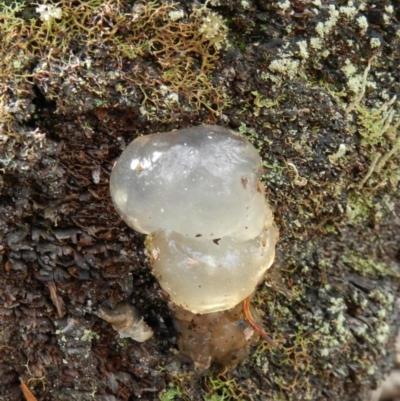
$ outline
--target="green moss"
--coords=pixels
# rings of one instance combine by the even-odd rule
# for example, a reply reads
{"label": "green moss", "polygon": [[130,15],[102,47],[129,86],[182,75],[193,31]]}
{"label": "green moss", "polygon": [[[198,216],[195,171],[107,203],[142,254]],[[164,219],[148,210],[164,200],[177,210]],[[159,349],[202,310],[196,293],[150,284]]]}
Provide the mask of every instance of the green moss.
{"label": "green moss", "polygon": [[118,345],[122,348],[128,347],[130,340],[129,338],[125,338],[119,337],[117,340]]}
{"label": "green moss", "polygon": [[358,273],[363,276],[372,276],[372,277],[384,275],[399,276],[394,267],[381,260],[364,255],[359,252],[355,251],[349,251],[342,256],[342,261],[352,270]]}
{"label": "green moss", "polygon": [[208,388],[207,394],[204,395],[206,401],[242,401],[245,399],[244,395],[241,390],[237,386],[235,379],[228,379],[221,375],[215,378],[211,377],[207,377],[206,384]]}
{"label": "green moss", "polygon": [[[80,0],[73,3],[63,0],[56,5],[38,5],[37,9],[24,2],[0,2],[0,86],[13,88],[0,95],[0,126],[2,133],[0,141],[8,146],[0,154],[0,160],[4,168],[12,168],[20,146],[27,140],[18,125],[32,118],[36,108],[32,103],[34,83],[48,99],[56,102],[59,113],[80,113],[95,108],[136,107],[142,119],[166,122],[179,112],[184,113],[220,115],[222,111],[230,102],[222,82],[214,82],[212,75],[221,49],[227,42],[227,29],[222,18],[205,6],[195,7],[189,16],[179,10],[178,5],[152,1],[136,4],[133,8],[119,1]],[[145,60],[153,60],[152,68],[145,68]],[[116,92],[120,93],[118,97],[112,96]]]}
{"label": "green moss", "polygon": [[[361,145],[364,153],[368,155],[370,159],[370,167],[364,176],[361,180],[359,185],[360,189],[368,183],[368,187],[377,189],[389,184],[394,188],[400,180],[398,173],[400,170],[400,160],[399,156],[400,144],[400,118],[399,114],[400,110],[400,103],[397,94],[389,99],[387,94],[379,94],[383,97],[387,97],[385,101],[381,99],[371,102],[365,99],[368,83],[368,75],[370,71],[379,68],[379,59],[373,61],[378,65],[374,65],[372,59],[370,59],[362,75],[358,75],[359,81],[358,86],[358,91],[347,106],[344,102],[344,97],[349,95],[343,91],[339,92],[325,84],[324,85],[329,91],[338,101],[349,116],[349,131],[357,133],[361,138]],[[348,85],[354,81],[355,77],[348,77]],[[350,116],[354,117],[353,122]],[[352,64],[351,68],[356,68]]]}
{"label": "green moss", "polygon": [[89,330],[84,330],[84,332],[81,338],[82,342],[83,341],[91,342],[94,339],[99,339],[100,337],[96,332]]}
{"label": "green moss", "polygon": [[371,218],[375,209],[375,206],[371,198],[364,198],[361,194],[353,192],[349,195],[347,203],[346,212],[350,224],[355,225],[365,223]]}
{"label": "green moss", "polygon": [[175,397],[181,397],[182,393],[179,387],[175,387],[170,385],[168,389],[162,391],[159,395],[159,400],[162,401],[173,401],[177,398]]}
{"label": "green moss", "polygon": [[254,107],[255,105],[254,115],[258,117],[262,108],[267,108],[276,107],[279,103],[279,99],[271,100],[273,99],[268,99],[264,97],[257,91],[252,91],[251,93],[254,97]]}
{"label": "green moss", "polygon": [[[363,105],[358,105],[356,109],[357,115],[357,121],[359,125],[358,133],[362,136],[362,144],[365,145],[371,144],[372,145],[379,143],[385,142],[386,139],[384,135],[388,132],[392,132],[396,124],[391,125],[394,115],[394,109],[390,106],[394,103],[392,101],[381,104],[382,106],[375,108],[370,108]],[[395,97],[391,100],[395,100]]]}

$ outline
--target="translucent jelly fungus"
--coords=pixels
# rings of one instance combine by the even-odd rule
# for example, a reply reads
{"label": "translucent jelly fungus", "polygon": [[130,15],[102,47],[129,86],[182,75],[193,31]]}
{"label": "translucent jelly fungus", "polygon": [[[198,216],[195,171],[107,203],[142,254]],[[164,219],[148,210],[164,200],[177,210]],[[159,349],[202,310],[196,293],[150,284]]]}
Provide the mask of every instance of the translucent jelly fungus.
{"label": "translucent jelly fungus", "polygon": [[139,342],[144,342],[153,336],[153,331],[144,321],[139,312],[134,306],[126,302],[123,302],[116,305],[115,309],[109,309],[105,307],[100,307],[96,314],[104,320],[112,324],[112,326],[119,334],[121,338],[131,338]]}
{"label": "translucent jelly fungus", "polygon": [[[213,362],[217,363],[223,366],[227,369],[233,369],[247,356],[250,346],[258,339],[258,335],[254,331],[246,319],[243,312],[243,304],[240,304],[229,310],[206,314],[194,314],[175,305],[171,305],[171,310],[174,316],[174,326],[179,334],[178,339],[178,345],[181,356],[193,361],[195,369],[201,372],[209,368]],[[258,322],[261,321],[256,311],[252,310],[253,315]]]}
{"label": "translucent jelly fungus", "polygon": [[209,313],[228,309],[236,305],[252,293],[257,285],[262,279],[267,269],[273,262],[276,239],[276,230],[266,228],[256,237],[250,240],[240,242],[228,237],[215,241],[209,239],[195,238],[188,238],[170,230],[158,230],[150,237],[153,259],[152,264],[154,273],[163,289],[170,295],[174,302],[182,307],[195,313]]}
{"label": "translucent jelly fungus", "polygon": [[174,303],[194,313],[206,314],[232,308],[252,293],[273,261],[278,234],[273,222],[273,217],[264,195],[264,188],[260,181],[262,170],[262,161],[256,149],[245,139],[233,131],[219,126],[205,125],[176,131],[139,137],[128,145],[114,167],[110,179],[111,194],[117,210],[127,224],[139,232],[149,234],[147,246],[152,257],[153,272]]}
{"label": "translucent jelly fungus", "polygon": [[205,125],[200,127],[184,129],[176,131],[139,137],[129,144],[120,157],[112,172],[110,185],[112,197],[117,210],[127,224],[136,231],[148,234],[160,229],[169,229],[190,237],[199,236],[212,239],[229,236],[238,240],[247,240],[259,235],[267,219],[270,224],[273,218],[266,206],[263,187],[259,181],[262,170],[262,161],[256,149],[246,140],[233,131],[222,127]]}

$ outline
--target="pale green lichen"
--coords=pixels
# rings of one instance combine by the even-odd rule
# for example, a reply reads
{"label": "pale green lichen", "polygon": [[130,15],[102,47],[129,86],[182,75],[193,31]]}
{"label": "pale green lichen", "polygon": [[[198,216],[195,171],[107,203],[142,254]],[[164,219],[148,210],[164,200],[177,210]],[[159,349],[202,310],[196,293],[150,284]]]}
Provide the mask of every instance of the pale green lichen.
{"label": "pale green lichen", "polygon": [[276,59],[271,62],[269,66],[269,68],[272,72],[292,76],[296,74],[299,68],[300,64],[299,60],[287,58],[282,58],[284,59]]}
{"label": "pale green lichen", "polygon": [[[368,257],[363,256],[360,252],[354,251],[347,251],[342,257],[342,261],[353,270],[358,273],[362,276],[366,276],[389,275],[398,276],[398,274],[393,266],[383,261],[376,258]],[[374,297],[373,294],[369,296]]]}
{"label": "pale green lichen", "polygon": [[339,18],[339,12],[336,8],[335,5],[331,4],[330,6],[329,4],[329,12],[330,18],[323,23],[319,22],[316,27],[316,31],[321,38],[323,38],[328,35],[329,35],[333,28],[337,23]]}
{"label": "pale green lichen", "polygon": [[361,16],[357,18],[356,21],[360,29],[362,35],[364,35],[365,34],[367,30],[369,25],[366,17],[365,16]]}
{"label": "pale green lichen", "polygon": [[343,6],[339,8],[339,12],[343,15],[350,20],[352,20],[357,13],[358,11],[359,10],[355,7],[354,6],[352,2],[351,3],[350,1],[348,6]]}
{"label": "pale green lichen", "polygon": [[310,40],[310,45],[313,49],[317,50],[321,50],[323,48],[323,44],[321,38],[317,37],[312,37]]}
{"label": "pale green lichen", "polygon": [[303,41],[298,41],[297,44],[299,48],[299,56],[304,59],[308,59],[310,55],[308,49],[308,42],[305,40],[301,40]]}
{"label": "pale green lichen", "polygon": [[97,333],[91,330],[84,330],[82,337],[79,339],[82,341],[90,342],[94,339],[99,339],[100,337]]}
{"label": "pale green lichen", "polygon": [[380,39],[378,38],[371,38],[370,40],[370,44],[371,48],[377,48],[381,46],[381,44],[382,44]]}

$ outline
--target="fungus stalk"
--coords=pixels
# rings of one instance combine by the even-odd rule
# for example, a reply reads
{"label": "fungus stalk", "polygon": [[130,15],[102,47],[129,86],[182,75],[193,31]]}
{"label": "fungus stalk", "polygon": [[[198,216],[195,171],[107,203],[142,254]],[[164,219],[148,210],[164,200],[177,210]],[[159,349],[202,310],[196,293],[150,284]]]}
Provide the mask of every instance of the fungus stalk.
{"label": "fungus stalk", "polygon": [[[135,230],[148,235],[146,243],[151,257],[152,272],[169,296],[175,315],[179,315],[178,309],[197,316],[205,315],[206,321],[213,314],[233,310],[252,294],[273,262],[278,234],[260,179],[262,172],[262,161],[256,149],[246,140],[233,131],[219,126],[205,125],[172,132],[142,136],[130,143],[121,155],[113,169],[110,181],[111,194],[116,209],[126,223]],[[197,365],[207,368],[213,358],[206,362]]]}

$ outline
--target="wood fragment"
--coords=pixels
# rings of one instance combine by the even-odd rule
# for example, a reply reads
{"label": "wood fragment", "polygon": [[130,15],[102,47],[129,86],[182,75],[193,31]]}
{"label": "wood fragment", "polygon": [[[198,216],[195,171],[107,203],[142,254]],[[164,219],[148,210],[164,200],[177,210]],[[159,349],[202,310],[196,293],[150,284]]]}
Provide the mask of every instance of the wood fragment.
{"label": "wood fragment", "polygon": [[26,400],[27,401],[38,401],[36,397],[32,394],[30,390],[23,380],[20,377],[21,385],[21,389]]}
{"label": "wood fragment", "polygon": [[58,295],[56,286],[53,280],[48,282],[48,287],[50,291],[51,298],[57,310],[58,316],[60,318],[64,317],[63,307],[64,305],[62,300]]}
{"label": "wood fragment", "polygon": [[243,308],[245,316],[249,323],[257,332],[263,339],[267,341],[270,345],[279,349],[281,348],[280,345],[276,344],[257,323],[254,319],[251,313],[250,308],[250,301],[248,296],[243,302]]}

